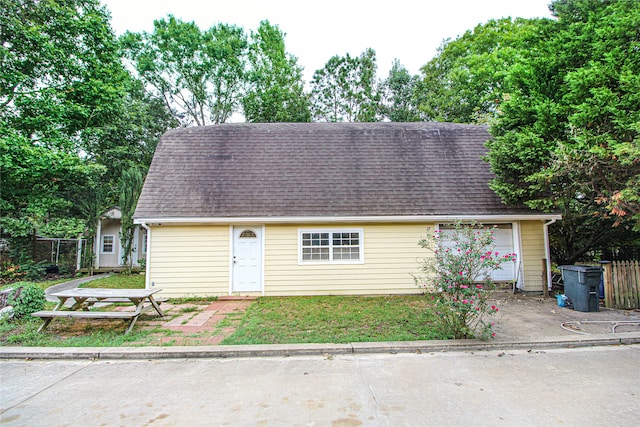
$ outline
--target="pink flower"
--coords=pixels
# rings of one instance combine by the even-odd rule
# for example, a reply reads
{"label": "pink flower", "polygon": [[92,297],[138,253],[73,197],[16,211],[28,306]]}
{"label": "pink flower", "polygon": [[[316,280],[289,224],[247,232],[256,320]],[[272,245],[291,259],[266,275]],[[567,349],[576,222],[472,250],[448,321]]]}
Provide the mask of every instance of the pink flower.
{"label": "pink flower", "polygon": [[482,289],[482,285],[481,284],[477,284],[476,287],[478,289]]}
{"label": "pink flower", "polygon": [[491,336],[494,337],[497,335],[494,333],[492,333]]}
{"label": "pink flower", "polygon": [[468,289],[468,286],[466,285],[460,285],[460,288],[463,289]]}
{"label": "pink flower", "polygon": [[467,301],[466,299],[461,302],[464,304],[468,304],[468,299]]}

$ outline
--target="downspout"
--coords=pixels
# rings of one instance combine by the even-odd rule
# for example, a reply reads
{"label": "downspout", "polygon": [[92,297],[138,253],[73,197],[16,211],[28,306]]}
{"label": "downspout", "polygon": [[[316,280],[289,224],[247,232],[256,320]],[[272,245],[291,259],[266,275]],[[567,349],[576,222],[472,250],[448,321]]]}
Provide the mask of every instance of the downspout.
{"label": "downspout", "polygon": [[549,231],[548,227],[553,224],[557,221],[557,219],[553,219],[548,222],[544,224],[544,239],[545,249],[547,276],[547,282],[548,290],[551,291],[552,289],[552,276],[550,254]]}
{"label": "downspout", "polygon": [[146,254],[145,277],[145,289],[151,289],[150,282],[150,260],[151,234],[151,230],[149,226],[145,223],[139,223],[145,229],[147,233],[146,246]]}

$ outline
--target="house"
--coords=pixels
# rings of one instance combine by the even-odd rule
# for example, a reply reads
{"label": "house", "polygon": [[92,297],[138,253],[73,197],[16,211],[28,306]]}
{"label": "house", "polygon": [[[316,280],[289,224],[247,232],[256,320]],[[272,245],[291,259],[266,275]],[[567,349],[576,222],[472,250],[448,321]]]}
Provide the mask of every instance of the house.
{"label": "house", "polygon": [[516,266],[498,273],[501,280],[516,280],[519,288],[528,292],[542,292],[544,284],[542,260],[549,259],[547,226],[561,217],[506,205],[487,187],[492,175],[482,157],[487,153],[484,144],[490,137],[486,127],[474,125],[425,122],[417,123],[327,123],[229,124],[171,130],[160,140],[133,219],[148,232],[146,286],[164,289],[162,294],[172,297],[195,295],[251,295],[404,294],[419,293],[411,274],[418,272],[418,261],[429,254],[417,245],[420,238],[459,219],[498,226],[498,246],[504,251],[517,253]]}
{"label": "house", "polygon": [[[123,258],[124,254],[120,239],[122,230],[121,223],[122,214],[119,207],[112,207],[100,215],[94,242],[94,268],[99,271],[116,271],[124,269],[125,265]],[[136,224],[134,231],[134,238],[132,247],[131,260],[133,260],[133,267],[139,268],[140,264],[139,260],[146,257],[147,231]]]}

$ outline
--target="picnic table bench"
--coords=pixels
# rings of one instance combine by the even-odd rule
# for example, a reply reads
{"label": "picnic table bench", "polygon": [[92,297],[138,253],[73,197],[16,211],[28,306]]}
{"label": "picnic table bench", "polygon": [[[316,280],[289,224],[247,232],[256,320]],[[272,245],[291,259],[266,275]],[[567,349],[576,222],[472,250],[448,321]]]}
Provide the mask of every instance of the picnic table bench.
{"label": "picnic table bench", "polygon": [[[120,319],[130,322],[125,334],[130,332],[141,314],[146,311],[153,309],[163,318],[164,315],[153,295],[162,289],[115,289],[93,288],[75,288],[49,294],[59,299],[57,306],[52,310],[45,310],[34,312],[31,316],[43,318],[43,324],[39,327],[38,332],[43,331],[54,318],[113,319]],[[109,303],[120,302],[128,302],[136,306],[134,311],[89,311],[89,308],[99,302]],[[70,298],[75,302],[66,310],[65,304]]]}

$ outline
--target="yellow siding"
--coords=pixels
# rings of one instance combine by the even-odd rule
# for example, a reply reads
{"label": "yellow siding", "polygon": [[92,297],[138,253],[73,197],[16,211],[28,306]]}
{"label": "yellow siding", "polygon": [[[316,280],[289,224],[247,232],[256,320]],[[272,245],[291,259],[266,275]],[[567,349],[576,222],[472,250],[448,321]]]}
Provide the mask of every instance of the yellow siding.
{"label": "yellow siding", "polygon": [[[349,294],[406,294],[422,292],[414,283],[411,273],[418,273],[418,260],[426,256],[428,252],[418,246],[419,239],[427,236],[427,224],[413,224],[405,225],[393,224],[356,226],[350,225],[315,226],[303,225],[267,226],[265,234],[265,295],[326,295]],[[364,264],[312,264],[298,265],[298,232],[299,228],[308,229],[344,229],[363,228]]]}
{"label": "yellow siding", "polygon": [[172,297],[216,295],[229,295],[229,242],[230,238],[229,226],[152,226],[150,257],[148,265],[149,273],[149,287],[162,289],[162,296]]}
{"label": "yellow siding", "polygon": [[[418,241],[433,230],[433,224],[427,224],[315,225],[266,225],[264,236],[264,293],[269,296],[292,295],[327,295],[350,294],[356,295],[421,293],[421,289],[415,285],[412,274],[419,274],[419,261],[428,256],[428,252],[418,246]],[[230,227],[226,225],[200,226],[152,226],[150,258],[148,262],[149,284],[152,288],[163,288],[162,295],[170,297],[216,295],[229,295],[230,241]],[[298,264],[298,230],[303,229],[355,229],[363,229],[363,244],[364,264]],[[543,288],[541,260],[545,257],[543,231],[543,221],[520,221],[521,248],[524,271],[523,276],[525,291],[540,292]]]}
{"label": "yellow siding", "polygon": [[544,236],[544,227],[542,221],[522,221],[520,224],[522,248],[522,255],[524,270],[524,287],[526,292],[542,292],[544,284],[542,273],[542,261],[545,257]]}

